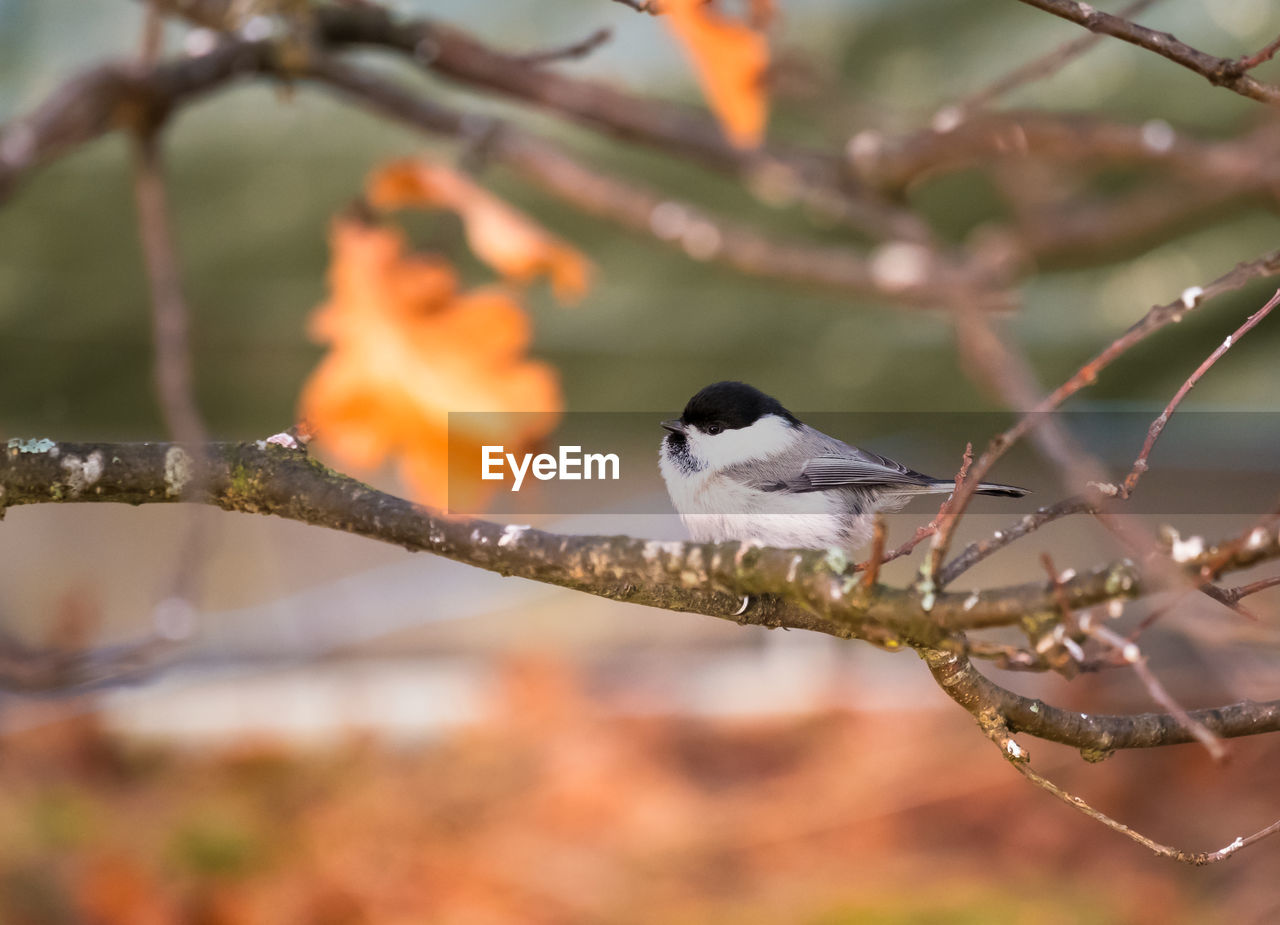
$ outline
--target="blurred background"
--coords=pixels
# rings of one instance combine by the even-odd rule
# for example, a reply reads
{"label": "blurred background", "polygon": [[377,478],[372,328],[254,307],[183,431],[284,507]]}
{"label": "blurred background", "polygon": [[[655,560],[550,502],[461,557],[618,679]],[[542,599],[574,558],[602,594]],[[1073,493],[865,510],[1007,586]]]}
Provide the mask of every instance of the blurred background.
{"label": "blurred background", "polygon": [[[916,657],[799,632],[775,632],[603,601],[280,520],[166,506],[42,505],[9,510],[0,527],[0,624],[32,645],[100,645],[146,633],[171,603],[177,573],[199,576],[181,662],[135,685],[69,696],[0,697],[0,922],[1129,922],[1275,921],[1280,841],[1264,842],[1207,871],[1159,860],[1028,786],[933,683]],[[598,269],[588,296],[567,310],[540,286],[529,293],[534,355],[558,370],[567,412],[673,414],[702,384],[745,378],[800,412],[856,412],[868,431],[841,435],[942,477],[953,473],[966,439],[980,448],[995,431],[997,402],[964,375],[948,318],[822,290],[746,278],[570,209],[496,166],[480,182],[586,253]],[[215,439],[259,440],[294,423],[300,388],[323,351],[306,336],[306,317],[325,299],[329,227],[377,166],[397,156],[459,152],[310,88],[236,83],[182,110],[164,136],[172,208],[192,319],[199,406]],[[0,208],[0,435],[78,440],[165,439],[153,388],[149,305],[135,223],[128,140],[113,134],[29,175]],[[903,132],[926,125],[939,108],[1071,37],[1075,27],[1018,4],[785,0],[774,44],[780,69],[769,136],[839,150],[862,129]],[[1007,325],[1045,387],[1056,385],[1147,311],[1277,245],[1273,198],[1235,200],[1148,247],[1039,267]],[[1215,848],[1280,816],[1274,781],[1280,746],[1264,738],[1236,742],[1224,767],[1191,745],[1086,764],[1065,748],[1024,742],[1046,774],[1154,838],[1195,850]],[[399,3],[393,9],[447,21],[511,51],[557,46],[608,25],[613,40],[564,71],[699,104],[690,70],[660,20],[602,0]],[[1204,139],[1236,137],[1264,118],[1259,106],[1135,47],[1106,41],[1057,75],[1014,93],[1005,104],[1168,125]],[[123,0],[0,0],[0,122],[29,111],[79,67],[136,53],[143,7]],[[1258,596],[1258,624],[1189,601],[1145,639],[1154,670],[1188,708],[1276,695],[1276,597]],[[775,232],[829,242],[852,239],[817,212],[765,208],[729,179],[431,79],[430,91],[459,105],[528,123],[607,169]],[[1133,352],[1071,407],[1097,411],[1157,411],[1207,353],[1271,292],[1263,282],[1226,296]],[[1240,456],[1277,411],[1279,327],[1264,324],[1207,375],[1185,407],[1218,421],[1240,411]],[[1224,57],[1252,53],[1280,32],[1280,12],[1264,0],[1166,0],[1142,20]],[[1093,566],[1115,551],[1090,523],[1063,522],[965,575],[964,587],[1038,580],[1046,547],[1059,568]],[[911,204],[958,241],[1003,209],[991,179],[973,170],[912,187]],[[1066,681],[993,672],[1002,684],[1084,712],[1152,710],[1142,685],[1123,671]],[[628,515],[542,514],[535,523],[562,531],[681,537],[654,477]],[[406,220],[413,237],[481,280],[455,217],[437,212]],[[1213,538],[1237,532],[1256,512],[1208,504],[1176,518],[1180,529]],[[1042,504],[1063,493],[1030,451],[1011,457],[998,480],[1033,485]],[[1275,499],[1273,459],[1247,467],[1230,457],[1203,467]],[[1013,515],[987,500],[965,519],[961,541],[1001,528]],[[890,519],[895,543],[934,513],[928,505]],[[1137,453],[1146,416],[1129,415],[1117,460]],[[193,517],[205,525],[198,554],[181,541]],[[908,580],[919,558],[886,569],[887,581]],[[396,76],[411,72],[370,52],[369,63]],[[391,470],[372,481],[398,490]]]}

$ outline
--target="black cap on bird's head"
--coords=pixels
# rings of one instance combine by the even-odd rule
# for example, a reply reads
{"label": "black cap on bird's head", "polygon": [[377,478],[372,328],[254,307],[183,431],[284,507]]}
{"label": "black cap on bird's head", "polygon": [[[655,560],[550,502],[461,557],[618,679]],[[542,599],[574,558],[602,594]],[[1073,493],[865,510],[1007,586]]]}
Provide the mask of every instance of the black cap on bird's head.
{"label": "black cap on bird's head", "polygon": [[707,433],[744,428],[771,414],[798,426],[801,422],[776,399],[745,383],[734,381],[721,381],[705,387],[689,400],[678,422],[663,422],[669,430],[682,431],[692,426]]}

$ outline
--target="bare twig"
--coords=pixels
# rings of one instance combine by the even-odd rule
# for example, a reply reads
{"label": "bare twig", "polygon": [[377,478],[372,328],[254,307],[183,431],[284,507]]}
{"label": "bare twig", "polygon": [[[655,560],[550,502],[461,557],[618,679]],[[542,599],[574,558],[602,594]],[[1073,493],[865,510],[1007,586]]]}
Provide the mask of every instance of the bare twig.
{"label": "bare twig", "polygon": [[6,634],[0,634],[0,691],[27,694],[71,694],[142,681],[163,669],[165,656],[170,653],[172,642],[155,634],[133,642],[89,649],[33,648]]}
{"label": "bare twig", "polygon": [[1224,596],[1233,602],[1238,601],[1242,598],[1280,585],[1280,576],[1272,576],[1244,585],[1224,590]]}
{"label": "bare twig", "polygon": [[[154,348],[154,380],[156,395],[169,436],[183,445],[204,445],[208,436],[196,399],[190,340],[190,312],[182,289],[180,265],[171,224],[160,150],[161,114],[157,114],[135,125],[134,190],[143,255],[151,298]],[[189,517],[172,580],[172,601],[186,602],[194,597],[199,573],[198,563],[207,540],[202,520],[195,515]],[[153,2],[147,8],[143,31],[141,66],[150,68],[162,50],[164,18],[160,4]],[[197,486],[205,477],[202,459],[193,462],[192,480]]]}
{"label": "bare twig", "polygon": [[621,4],[641,13],[646,13],[650,15],[659,15],[661,12],[659,0],[614,0],[612,1]]}
{"label": "bare twig", "polygon": [[141,66],[150,67],[158,59],[163,49],[164,29],[164,17],[160,8],[153,3],[148,6],[145,15],[142,38],[140,45],[139,59]]}
{"label": "bare twig", "polygon": [[887,528],[883,515],[878,513],[874,517],[871,551],[870,555],[863,566],[864,573],[860,583],[865,592],[871,592],[874,588],[878,581],[880,568],[884,560],[887,535]]}
{"label": "bare twig", "polygon": [[1074,621],[1071,605],[1063,586],[1063,579],[1053,563],[1051,555],[1045,551],[1041,556],[1041,563],[1048,577],[1053,596],[1062,617],[1063,625],[1070,626]]}
{"label": "bare twig", "polygon": [[[1056,707],[1041,700],[1022,696],[999,686],[977,671],[964,653],[952,651],[932,650],[921,652],[935,680],[948,696],[978,720],[998,718],[1014,733],[1020,732],[1080,749],[1086,760],[1101,761],[1118,749],[1147,748],[1195,742],[1189,726],[1170,713],[1149,713],[1125,715],[1088,714]],[[1280,700],[1266,704],[1250,701],[1212,709],[1187,711],[1187,716],[1224,739],[1246,735],[1254,722],[1280,729]]]}
{"label": "bare twig", "polygon": [[1015,523],[996,531],[991,538],[973,542],[948,563],[939,574],[939,583],[943,586],[949,586],[961,575],[989,556],[1046,525],[1068,516],[1080,513],[1091,513],[1097,509],[1097,501],[1078,494],[1051,505],[1044,506],[1025,516]]}
{"label": "bare twig", "polygon": [[1125,825],[1095,808],[1081,798],[1063,789],[1030,767],[1030,757],[997,719],[978,723],[1012,766],[1029,781],[1090,818],[1144,846],[1154,854],[1194,866],[1203,866],[1224,860],[1243,848],[1280,831],[1280,820],[1249,836],[1237,838],[1221,849],[1205,852],[1190,852],[1160,843]]}
{"label": "bare twig", "polygon": [[1181,402],[1213,365],[1240,339],[1265,318],[1280,301],[1279,289],[1264,306],[1254,313],[1232,334],[1227,337],[1191,375],[1178,390],[1162,412],[1152,423],[1140,452],[1119,490],[1120,498],[1130,497],[1143,473],[1147,471],[1149,455],[1171,417]]}
{"label": "bare twig", "polygon": [[[1051,76],[1092,48],[1103,39],[1103,35],[1094,33],[1068,41],[1044,55],[1027,62],[995,80],[979,91],[940,111],[940,115],[949,111],[962,115],[983,107],[1014,90],[1033,82]],[[1125,18],[1134,18],[1158,0],[1136,0],[1119,11],[1118,15]]]}
{"label": "bare twig", "polygon": [[955,488],[943,503],[936,518],[930,526],[934,528],[933,537],[925,571],[930,588],[936,588],[939,569],[946,552],[946,541],[954,527],[959,511],[956,507],[955,502],[967,480],[970,468],[973,462],[973,450],[972,443],[967,443],[962,458],[962,464],[955,477]]}
{"label": "bare twig", "polygon": [[1144,655],[1135,642],[1116,633],[1104,625],[1090,623],[1087,633],[1111,647],[1134,670],[1154,701],[1181,722],[1196,740],[1202,744],[1216,762],[1220,762],[1226,759],[1228,752],[1221,739],[1203,724],[1194,719],[1172,696],[1151,670]]}
{"label": "bare twig", "polygon": [[1280,49],[1280,37],[1277,38],[1254,54],[1240,58],[1237,63],[1242,72],[1250,70],[1271,59]]}
{"label": "bare twig", "polygon": [[606,26],[597,30],[582,40],[563,47],[515,56],[515,60],[525,65],[538,66],[559,61],[585,57],[597,48],[611,40],[613,31]]}
{"label": "bare twig", "polygon": [[[974,494],[974,490],[998,460],[1019,440],[1044,420],[1049,412],[1055,409],[1077,392],[1094,383],[1102,370],[1157,331],[1178,320],[1220,294],[1240,288],[1251,280],[1280,273],[1280,251],[1274,251],[1253,261],[1238,265],[1235,269],[1205,286],[1189,288],[1174,302],[1152,307],[1143,317],[1047,396],[1020,417],[1014,425],[992,439],[982,454],[975,462],[969,477],[954,495],[953,525],[963,513]],[[945,553],[946,543],[939,543]]]}
{"label": "bare twig", "polygon": [[166,428],[177,442],[199,444],[205,443],[205,431],[194,397],[194,377],[191,365],[188,311],[182,289],[177,255],[173,243],[156,135],[148,134],[138,140],[136,160],[135,188],[140,230],[152,303],[155,346],[155,387]]}
{"label": "bare twig", "polygon": [[[1006,294],[981,288],[982,282],[921,244],[912,251],[917,267],[915,280],[902,280],[878,270],[878,262],[852,248],[768,238],[750,227],[711,214],[695,206],[591,168],[558,147],[498,120],[489,120],[485,130],[487,158],[507,164],[540,187],[585,212],[619,223],[697,259],[723,263],[742,273],[779,280],[867,293],[905,306],[934,307],[953,304],[959,297],[994,311],[1011,307]],[[385,114],[429,131],[461,136],[475,131],[475,120],[424,99],[383,78],[328,56],[313,61],[311,73],[325,84]]]}
{"label": "bare twig", "polygon": [[1097,34],[1108,35],[1151,51],[1200,75],[1216,86],[1224,87],[1249,98],[1268,103],[1280,102],[1280,87],[1258,81],[1249,75],[1240,60],[1215,57],[1185,44],[1169,33],[1156,31],[1074,0],[1021,0],[1027,4],[1073,22]]}

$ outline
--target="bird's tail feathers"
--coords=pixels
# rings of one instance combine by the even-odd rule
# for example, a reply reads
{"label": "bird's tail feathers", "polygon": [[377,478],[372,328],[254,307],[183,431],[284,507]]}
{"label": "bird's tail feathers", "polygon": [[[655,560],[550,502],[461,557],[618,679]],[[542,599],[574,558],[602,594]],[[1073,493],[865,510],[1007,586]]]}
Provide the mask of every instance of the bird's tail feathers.
{"label": "bird's tail feathers", "polygon": [[[1000,497],[1017,498],[1025,497],[1031,490],[1006,484],[981,482],[976,489],[977,494]],[[923,489],[928,493],[948,493],[954,490],[955,486],[954,480],[942,479],[933,479]]]}

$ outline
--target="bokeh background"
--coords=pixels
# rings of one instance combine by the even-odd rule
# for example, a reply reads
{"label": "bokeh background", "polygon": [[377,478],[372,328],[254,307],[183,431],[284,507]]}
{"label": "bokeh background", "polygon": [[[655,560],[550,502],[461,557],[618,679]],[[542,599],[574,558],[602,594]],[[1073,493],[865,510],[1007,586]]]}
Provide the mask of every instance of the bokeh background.
{"label": "bokeh background", "polygon": [[[0,922],[550,922],[1267,921],[1280,914],[1280,841],[1261,844],[1212,870],[1180,869],[1103,830],[1020,780],[909,654],[604,602],[266,518],[179,509],[45,505],[9,511],[0,526],[0,622],[34,644],[101,644],[149,629],[183,569],[200,575],[189,657],[145,684],[76,697],[0,698]],[[818,290],[745,279],[577,213],[493,167],[481,181],[587,253],[599,269],[591,294],[572,310],[533,290],[534,355],[557,367],[569,412],[672,412],[707,381],[745,378],[803,412],[883,412],[861,442],[946,476],[964,444],[991,436],[944,423],[953,413],[998,409],[962,372],[947,319]],[[304,324],[325,293],[328,227],[376,166],[398,155],[458,152],[302,86],[287,91],[261,83],[236,85],[183,110],[166,134],[168,177],[193,326],[199,404],[215,438],[260,439],[293,423],[300,386],[321,355]],[[149,311],[134,218],[127,139],[111,135],[33,174],[0,208],[0,435],[72,439],[163,439],[152,383]],[[867,125],[897,132],[926,124],[938,107],[1072,36],[1074,27],[1014,3],[785,1],[779,47],[787,60],[770,134],[838,148]],[[1055,385],[1147,310],[1276,245],[1274,203],[1260,199],[1227,208],[1152,249],[1036,274],[1009,326],[1045,385]],[[1238,742],[1226,767],[1188,746],[1087,765],[1067,750],[1031,742],[1032,754],[1064,784],[1157,838],[1193,849],[1217,847],[1280,816],[1274,784],[1279,747],[1264,739]],[[551,47],[611,25],[613,41],[567,69],[664,97],[699,100],[686,63],[659,21],[603,0],[399,3],[394,8],[450,21],[508,49]],[[1204,137],[1229,136],[1260,119],[1259,108],[1137,48],[1106,42],[1057,76],[1021,90],[1007,103],[1167,123]],[[0,0],[0,121],[28,111],[78,67],[136,51],[141,5],[116,0]],[[1191,605],[1168,617],[1147,644],[1163,680],[1189,707],[1275,693],[1276,601],[1258,597],[1259,625]],[[609,168],[780,233],[849,240],[803,209],[767,210],[725,178],[431,81],[422,85],[468,108],[529,122]],[[1077,408],[1155,410],[1268,290],[1256,284],[1167,330],[1101,379]],[[1264,0],[1167,0],[1143,19],[1224,56],[1252,52],[1280,32],[1280,13]],[[1260,327],[1205,379],[1186,406],[1208,415],[1277,411],[1279,328]],[[1092,565],[1107,548],[1090,526],[1066,523],[971,573],[973,583],[1032,580],[1049,542],[1059,567]],[[1087,712],[1149,709],[1142,686],[1120,673],[1076,680],[1001,677],[1008,685]],[[997,192],[976,172],[914,188],[913,201],[957,239],[999,209]],[[612,519],[578,513],[538,521],[566,531],[681,535],[670,515]],[[438,213],[409,220],[415,240],[479,274],[455,218]],[[1058,491],[1031,453],[1012,459],[1001,479]],[[1223,536],[1249,520],[1238,512],[1180,517],[1180,527]],[[962,538],[999,528],[1009,517],[987,502],[967,519]],[[193,516],[205,521],[207,541],[193,565],[181,540]],[[891,521],[899,539],[931,514],[927,507]]]}

